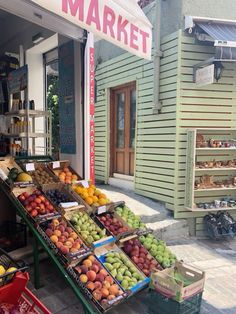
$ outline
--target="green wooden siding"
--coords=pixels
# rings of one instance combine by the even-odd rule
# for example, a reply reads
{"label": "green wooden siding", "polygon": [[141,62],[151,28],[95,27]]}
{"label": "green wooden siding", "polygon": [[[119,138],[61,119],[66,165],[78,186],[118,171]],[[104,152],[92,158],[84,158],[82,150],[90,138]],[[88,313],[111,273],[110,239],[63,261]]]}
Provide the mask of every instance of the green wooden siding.
{"label": "green wooden siding", "polygon": [[[194,39],[183,34],[181,38],[181,46],[180,53],[181,57],[180,66],[180,83],[177,105],[177,144],[178,142],[177,150],[178,166],[177,164],[176,188],[178,192],[176,195],[175,218],[193,218],[193,223],[197,236],[204,235],[202,218],[206,213],[193,213],[185,209],[185,197],[186,153],[186,137],[187,129],[194,128],[236,128],[236,63],[224,63],[224,69],[222,77],[217,83],[201,87],[197,86],[193,81],[193,66],[202,61],[211,58],[214,54],[214,47],[209,47],[202,45],[196,44]],[[236,216],[236,210],[231,213]],[[212,195],[207,198],[212,200]],[[220,194],[216,193],[215,197]],[[205,155],[203,158],[207,158]]]}

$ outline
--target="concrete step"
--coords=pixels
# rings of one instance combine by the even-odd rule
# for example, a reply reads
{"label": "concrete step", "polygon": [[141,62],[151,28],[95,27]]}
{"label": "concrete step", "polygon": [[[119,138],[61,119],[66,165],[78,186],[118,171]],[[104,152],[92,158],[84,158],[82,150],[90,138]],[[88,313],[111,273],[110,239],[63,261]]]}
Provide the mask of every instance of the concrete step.
{"label": "concrete step", "polygon": [[182,219],[183,220],[170,219],[166,219],[161,221],[150,223],[147,224],[148,228],[150,228],[153,230],[156,237],[165,241],[173,240],[174,239],[188,237],[189,235],[189,228],[186,220]]}
{"label": "concrete step", "polygon": [[132,191],[115,187],[108,185],[102,185],[98,187],[108,196],[108,198],[115,202],[118,201],[124,201],[129,208],[137,215],[141,217],[143,222],[146,223],[149,228],[153,229],[156,236],[161,239],[165,241],[183,237],[189,237],[189,229],[186,220],[177,220],[172,217],[172,213],[166,209],[164,204],[160,202],[141,196],[136,194]]}

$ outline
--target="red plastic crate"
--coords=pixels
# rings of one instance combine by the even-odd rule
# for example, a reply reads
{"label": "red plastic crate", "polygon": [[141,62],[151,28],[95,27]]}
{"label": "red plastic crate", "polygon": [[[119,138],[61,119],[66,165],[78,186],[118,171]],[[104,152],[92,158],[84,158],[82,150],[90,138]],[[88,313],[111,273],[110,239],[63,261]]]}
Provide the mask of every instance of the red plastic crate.
{"label": "red plastic crate", "polygon": [[35,296],[26,286],[29,280],[29,275],[26,271],[26,273],[17,272],[12,282],[0,288],[0,304],[4,304],[4,303],[13,305],[18,306],[27,313],[40,314],[52,314]]}

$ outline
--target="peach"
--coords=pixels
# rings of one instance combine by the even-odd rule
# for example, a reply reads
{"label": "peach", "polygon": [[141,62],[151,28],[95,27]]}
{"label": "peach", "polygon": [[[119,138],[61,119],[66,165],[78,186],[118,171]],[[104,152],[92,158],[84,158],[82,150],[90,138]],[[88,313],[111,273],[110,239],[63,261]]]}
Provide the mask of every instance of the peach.
{"label": "peach", "polygon": [[95,288],[95,284],[92,282],[88,282],[86,286],[86,288],[90,290],[91,291],[93,291]]}
{"label": "peach", "polygon": [[105,269],[101,269],[99,273],[100,274],[105,277],[108,275],[107,271]]}
{"label": "peach", "polygon": [[86,274],[88,272],[88,268],[84,265],[81,265],[80,268],[83,274]]}
{"label": "peach", "polygon": [[93,282],[94,280],[95,282],[96,277],[96,273],[92,270],[91,270],[86,273],[86,274],[88,278],[88,280]]}
{"label": "peach", "polygon": [[95,285],[95,289],[101,289],[102,287],[102,283],[98,281],[97,281],[93,284]]}
{"label": "peach", "polygon": [[111,285],[108,281],[105,280],[103,283],[103,287],[109,289]]}
{"label": "peach", "polygon": [[61,242],[57,242],[56,244],[57,248],[59,248],[64,244]]}
{"label": "peach", "polygon": [[75,232],[71,232],[73,233],[70,233],[70,237],[74,239],[75,241],[78,237],[78,236]]}
{"label": "peach", "polygon": [[78,249],[73,247],[71,248],[70,249],[70,253],[77,253],[78,251]]}
{"label": "peach", "polygon": [[98,273],[99,269],[99,267],[98,266],[94,264],[93,266],[92,264],[91,270],[92,270],[96,273]]}
{"label": "peach", "polygon": [[65,236],[67,239],[69,236],[68,232],[64,232],[63,231],[62,236]]}
{"label": "peach", "polygon": [[96,281],[98,281],[103,282],[104,280],[104,276],[101,274],[97,274],[96,277]]}
{"label": "peach", "polygon": [[66,240],[67,239],[63,236],[61,236],[57,239],[61,242],[64,243]]}
{"label": "peach", "polygon": [[102,294],[100,290],[96,289],[97,290],[93,291],[93,296],[95,300],[100,301],[102,298]]}
{"label": "peach", "polygon": [[45,234],[46,232],[47,236],[51,237],[53,235],[53,231],[52,230],[48,228],[47,230],[46,228]]}
{"label": "peach", "polygon": [[56,235],[52,235],[50,238],[50,240],[54,243],[58,242],[58,237]]}
{"label": "peach", "polygon": [[115,299],[115,295],[110,295],[107,297],[107,301],[108,299],[109,301]]}
{"label": "peach", "polygon": [[[55,226],[58,226],[60,224],[58,219],[53,219],[52,222]],[[53,206],[51,205],[49,204],[49,206]]]}
{"label": "peach", "polygon": [[96,260],[94,256],[92,255],[91,254],[88,258],[92,263]]}
{"label": "peach", "polygon": [[66,227],[65,231],[69,233],[69,234],[73,232],[73,229],[70,227]]}
{"label": "peach", "polygon": [[101,289],[102,297],[107,298],[109,295],[109,290],[105,288],[103,288]]}
{"label": "peach", "polygon": [[72,247],[73,248],[77,249],[78,251],[80,249],[81,245],[81,244],[77,242],[78,243],[74,243]]}
{"label": "peach", "polygon": [[58,229],[59,231],[60,229],[61,233],[65,232],[65,227],[63,225],[59,225]]}
{"label": "peach", "polygon": [[72,249],[73,244],[69,241],[67,241],[63,244],[66,246],[70,249],[71,247]]}
{"label": "peach", "polygon": [[89,268],[90,267],[92,266],[92,262],[88,259],[86,259],[83,261],[83,265],[84,265]]}
{"label": "peach", "polygon": [[114,281],[113,280],[111,276],[107,276],[105,279],[105,281],[109,282],[111,285],[112,285]]}
{"label": "peach", "polygon": [[88,277],[84,274],[83,274],[79,276],[80,281],[83,283],[87,283],[88,279]]}
{"label": "peach", "polygon": [[109,292],[110,294],[115,296],[118,295],[119,291],[119,287],[115,284],[114,283],[111,287],[110,285]]}
{"label": "peach", "polygon": [[69,241],[73,244],[74,243],[74,239],[71,237],[70,237],[66,240]]}
{"label": "peach", "polygon": [[60,247],[60,251],[63,253],[61,254],[68,254],[69,252],[69,248],[63,245]]}
{"label": "peach", "polygon": [[61,235],[61,231],[60,230],[56,230],[53,232],[55,236],[56,235],[58,237],[62,236]]}

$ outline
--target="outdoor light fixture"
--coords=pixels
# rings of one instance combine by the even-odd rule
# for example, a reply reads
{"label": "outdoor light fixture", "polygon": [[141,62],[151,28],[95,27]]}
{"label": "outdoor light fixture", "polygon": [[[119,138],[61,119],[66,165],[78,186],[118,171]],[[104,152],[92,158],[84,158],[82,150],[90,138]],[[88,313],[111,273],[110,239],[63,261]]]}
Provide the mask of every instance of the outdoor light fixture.
{"label": "outdoor light fixture", "polygon": [[32,37],[32,42],[35,44],[37,44],[44,40],[44,35],[43,37],[42,33],[38,33]]}
{"label": "outdoor light fixture", "polygon": [[224,68],[221,62],[219,61],[215,61],[214,64],[215,68],[214,69],[214,76],[216,80],[216,82],[218,82],[222,75],[223,70]]}

